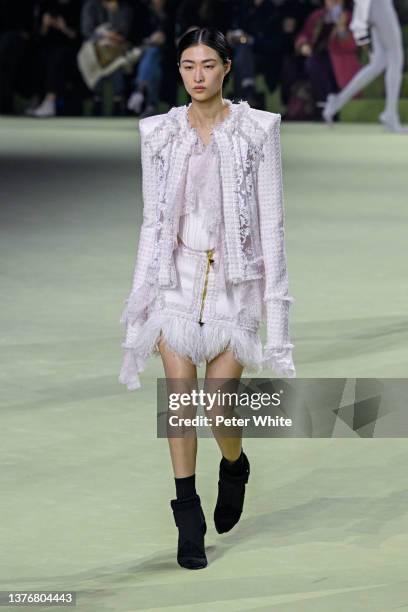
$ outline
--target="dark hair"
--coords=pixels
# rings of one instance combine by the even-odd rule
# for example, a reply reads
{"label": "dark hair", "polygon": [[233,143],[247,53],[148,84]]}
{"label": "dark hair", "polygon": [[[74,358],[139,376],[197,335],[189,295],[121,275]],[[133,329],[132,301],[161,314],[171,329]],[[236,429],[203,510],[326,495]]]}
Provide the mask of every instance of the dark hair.
{"label": "dark hair", "polygon": [[197,28],[189,30],[182,35],[177,44],[177,64],[180,64],[180,59],[183,51],[189,47],[199,44],[204,44],[217,52],[224,64],[226,64],[228,59],[232,59],[232,49],[223,33],[215,28],[209,27],[207,28]]}

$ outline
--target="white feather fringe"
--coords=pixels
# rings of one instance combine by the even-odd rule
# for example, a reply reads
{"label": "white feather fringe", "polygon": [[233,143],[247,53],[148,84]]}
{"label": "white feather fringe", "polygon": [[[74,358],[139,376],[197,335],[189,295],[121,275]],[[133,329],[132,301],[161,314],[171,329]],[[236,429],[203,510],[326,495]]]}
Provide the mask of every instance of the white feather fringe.
{"label": "white feather fringe", "polygon": [[263,354],[261,340],[258,333],[232,326],[227,323],[208,322],[201,326],[196,322],[186,318],[155,314],[149,318],[141,327],[137,336],[122,344],[125,354],[119,378],[120,382],[127,385],[128,390],[134,390],[141,387],[138,375],[144,370],[146,360],[152,355],[159,355],[157,344],[161,331],[168,348],[172,351],[185,357],[198,366],[210,361],[222,352],[228,347],[232,349],[235,359],[244,366],[245,371],[259,373],[262,369]]}

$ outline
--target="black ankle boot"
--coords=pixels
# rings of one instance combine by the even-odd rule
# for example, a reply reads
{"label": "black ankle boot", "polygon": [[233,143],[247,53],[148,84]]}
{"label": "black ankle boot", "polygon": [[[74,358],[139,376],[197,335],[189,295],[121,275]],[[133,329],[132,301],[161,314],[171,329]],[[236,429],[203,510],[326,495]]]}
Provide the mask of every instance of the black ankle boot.
{"label": "black ankle boot", "polygon": [[243,451],[243,469],[241,474],[233,475],[225,469],[223,461],[220,462],[218,487],[218,496],[216,506],[214,512],[214,519],[215,527],[218,533],[224,533],[230,531],[239,520],[242,513],[245,494],[245,485],[248,481],[250,470],[250,465],[247,457]]}
{"label": "black ankle boot", "polygon": [[201,505],[200,495],[196,494],[192,496],[178,500],[173,498],[170,502],[173,512],[176,525],[179,531],[177,559],[178,563],[183,567],[190,569],[199,569],[207,566],[207,561],[204,544],[204,538],[207,528],[204,514]]}

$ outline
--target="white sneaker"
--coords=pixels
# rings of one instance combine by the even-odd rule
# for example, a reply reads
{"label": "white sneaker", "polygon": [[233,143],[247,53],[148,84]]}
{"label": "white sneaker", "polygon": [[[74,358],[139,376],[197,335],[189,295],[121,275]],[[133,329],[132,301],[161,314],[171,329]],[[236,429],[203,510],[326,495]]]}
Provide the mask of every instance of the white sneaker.
{"label": "white sneaker", "polygon": [[44,99],[44,101],[35,109],[30,112],[29,111],[29,115],[35,117],[51,117],[56,116],[56,106],[55,101],[51,100]]}
{"label": "white sneaker", "polygon": [[379,115],[379,121],[391,132],[395,133],[408,134],[408,128],[402,126],[399,119],[398,115],[392,115],[394,116],[388,115],[385,111]]}
{"label": "white sneaker", "polygon": [[39,96],[35,95],[31,97],[28,105],[24,112],[25,115],[30,115],[33,111],[33,110],[39,106],[41,100]]}
{"label": "white sneaker", "polygon": [[333,125],[333,118],[337,111],[338,110],[336,104],[337,100],[337,96],[334,94],[329,94],[323,109],[322,116],[325,122],[329,125]]}
{"label": "white sneaker", "polygon": [[144,96],[142,92],[135,92],[133,93],[132,93],[127,103],[127,108],[132,111],[136,114],[140,114],[143,104],[144,100]]}

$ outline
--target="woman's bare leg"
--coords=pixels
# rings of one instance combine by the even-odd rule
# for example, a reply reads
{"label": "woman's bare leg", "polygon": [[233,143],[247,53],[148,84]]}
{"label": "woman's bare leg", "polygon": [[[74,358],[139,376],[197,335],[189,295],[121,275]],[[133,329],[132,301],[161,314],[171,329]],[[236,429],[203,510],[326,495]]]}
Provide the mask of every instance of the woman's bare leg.
{"label": "woman's bare leg", "polygon": [[[193,388],[197,388],[197,371],[196,366],[186,359],[181,356],[170,351],[162,338],[157,345],[159,349],[164,367],[165,375],[168,380],[168,392],[190,392]],[[183,437],[168,437],[170,453],[175,477],[180,478],[190,476],[196,472],[197,439],[196,428],[192,426]],[[195,414],[189,409],[189,415],[195,416]]]}
{"label": "woman's bare leg", "polygon": [[[211,361],[207,363],[206,371],[205,390],[214,393],[220,387],[215,379],[236,379],[237,381],[241,378],[243,367],[234,357],[232,350],[226,350]],[[213,427],[212,430],[222,454],[227,460],[234,461],[239,458],[242,447],[242,428],[234,428],[234,437],[229,437],[222,434],[226,431],[221,427]]]}

